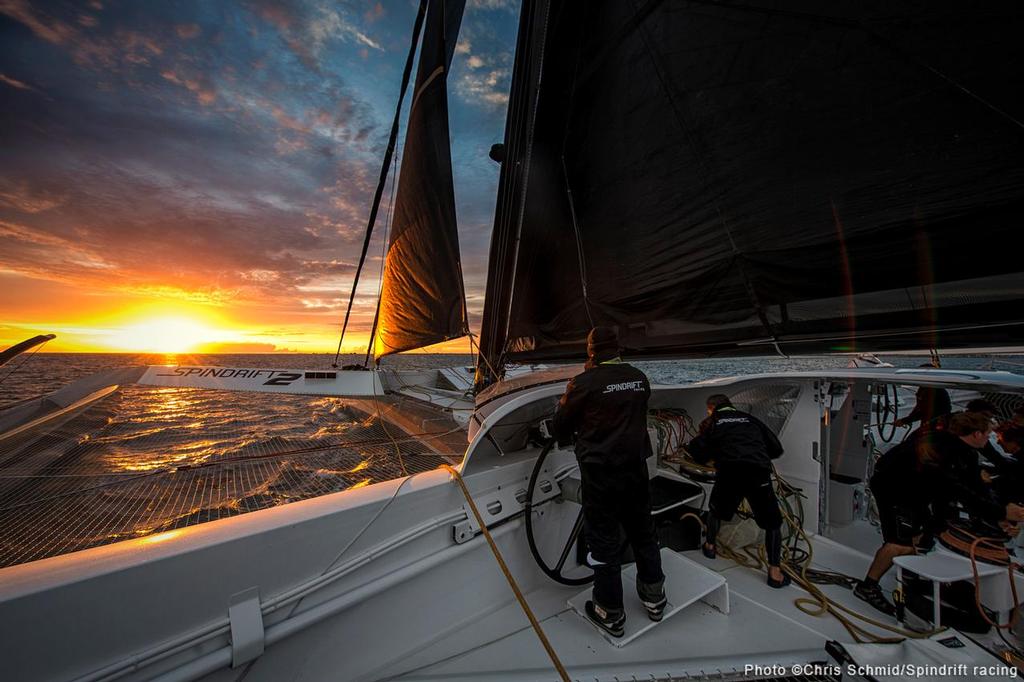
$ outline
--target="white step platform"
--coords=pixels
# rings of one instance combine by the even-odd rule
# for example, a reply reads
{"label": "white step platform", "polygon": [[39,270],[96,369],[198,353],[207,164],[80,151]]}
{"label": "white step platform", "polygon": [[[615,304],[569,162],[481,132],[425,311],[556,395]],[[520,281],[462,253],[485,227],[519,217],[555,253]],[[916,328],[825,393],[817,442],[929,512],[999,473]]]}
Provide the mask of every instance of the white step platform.
{"label": "white step platform", "polygon": [[662,622],[654,622],[649,619],[645,609],[635,594],[636,564],[623,568],[622,577],[626,618],[624,636],[617,638],[590,621],[585,612],[585,603],[593,597],[589,586],[568,601],[569,606],[582,618],[589,623],[606,639],[616,647],[623,647],[644,633],[654,628],[697,601],[702,601],[724,614],[729,614],[729,597],[727,581],[724,576],[670,550],[663,548],[661,552],[663,571],[666,575],[665,586],[668,601]]}

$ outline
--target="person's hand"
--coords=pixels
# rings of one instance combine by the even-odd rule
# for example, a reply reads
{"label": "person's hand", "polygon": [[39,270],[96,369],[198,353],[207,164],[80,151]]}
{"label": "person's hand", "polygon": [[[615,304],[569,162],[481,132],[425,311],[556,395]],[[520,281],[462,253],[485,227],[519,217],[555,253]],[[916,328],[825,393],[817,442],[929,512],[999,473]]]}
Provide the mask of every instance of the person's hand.
{"label": "person's hand", "polygon": [[1024,520],[1024,507],[1014,503],[1006,504],[1006,520],[1015,523],[1017,523]]}
{"label": "person's hand", "polygon": [[714,421],[713,416],[709,416],[702,420],[699,426],[699,432],[702,436],[710,428]]}
{"label": "person's hand", "polygon": [[986,484],[991,484],[993,479],[991,475],[988,471],[982,470],[980,474],[981,476],[981,480]]}
{"label": "person's hand", "polygon": [[1019,533],[1019,528],[1018,524],[1011,522],[1007,520],[999,521],[999,526],[1004,533],[1011,537],[1015,536]]}
{"label": "person's hand", "polygon": [[900,418],[899,418],[894,421],[894,426],[897,427],[903,427],[908,426],[908,424],[904,419]]}

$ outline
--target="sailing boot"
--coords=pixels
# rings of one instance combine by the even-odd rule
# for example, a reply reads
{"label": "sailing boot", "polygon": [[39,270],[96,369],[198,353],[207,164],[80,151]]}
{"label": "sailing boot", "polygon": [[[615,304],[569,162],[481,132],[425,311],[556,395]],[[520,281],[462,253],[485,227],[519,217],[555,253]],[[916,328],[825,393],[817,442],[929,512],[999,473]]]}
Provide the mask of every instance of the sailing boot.
{"label": "sailing boot", "polygon": [[717,555],[716,548],[716,540],[720,525],[720,521],[712,510],[707,515],[707,523],[704,543],[701,545],[702,554],[709,559],[716,559]]}
{"label": "sailing boot", "polygon": [[896,616],[896,609],[885,597],[878,583],[874,582],[870,584],[866,581],[860,581],[853,591],[855,596],[871,605],[874,608],[887,615],[892,616]]}
{"label": "sailing boot", "polygon": [[624,609],[609,610],[605,609],[592,600],[585,603],[585,610],[589,619],[614,637],[622,637],[624,633],[625,613]]}
{"label": "sailing boot", "polygon": [[664,579],[655,583],[647,583],[641,582],[638,577],[637,582],[637,591],[641,601],[647,612],[649,619],[655,622],[659,622],[662,620],[667,603],[667,597],[664,588]]}

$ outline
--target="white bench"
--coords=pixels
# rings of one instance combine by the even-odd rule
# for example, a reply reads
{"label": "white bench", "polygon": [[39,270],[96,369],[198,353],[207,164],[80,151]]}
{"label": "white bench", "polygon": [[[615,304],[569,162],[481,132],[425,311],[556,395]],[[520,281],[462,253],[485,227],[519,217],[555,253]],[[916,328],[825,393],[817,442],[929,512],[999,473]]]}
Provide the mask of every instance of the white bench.
{"label": "white bench", "polygon": [[[903,572],[907,571],[932,582],[933,617],[932,622],[936,628],[941,626],[940,584],[975,579],[970,559],[939,546],[930,554],[898,556],[894,560],[897,570],[897,582],[903,589]],[[994,610],[1001,615],[1012,611],[1015,607],[1007,578],[1007,570],[1005,566],[999,566],[977,561],[977,569],[981,590],[983,605]],[[1024,595],[1023,585],[1018,584],[1019,594]],[[1005,585],[1000,587],[999,580]]]}

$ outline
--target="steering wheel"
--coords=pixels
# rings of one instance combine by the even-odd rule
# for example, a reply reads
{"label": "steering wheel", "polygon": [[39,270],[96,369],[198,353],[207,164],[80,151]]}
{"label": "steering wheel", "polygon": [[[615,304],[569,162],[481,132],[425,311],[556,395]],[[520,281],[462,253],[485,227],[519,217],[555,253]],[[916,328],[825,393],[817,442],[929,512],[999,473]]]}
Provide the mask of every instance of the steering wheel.
{"label": "steering wheel", "polygon": [[[891,442],[895,434],[899,408],[898,387],[894,384],[885,384],[884,392],[876,396],[874,405],[876,430],[880,438],[887,443]],[[891,414],[891,421],[888,420]]]}
{"label": "steering wheel", "polygon": [[565,564],[582,531],[584,518],[582,505],[580,508],[573,526],[554,566],[549,566],[547,562],[541,555],[536,544],[533,525],[533,496],[541,470],[546,459],[555,444],[555,440],[551,439],[544,446],[538,456],[530,477],[526,492],[526,501],[524,507],[527,540],[531,552],[536,562],[543,572],[553,580],[564,585],[575,586],[585,585],[593,581],[593,575],[578,577],[570,577],[563,574]]}

